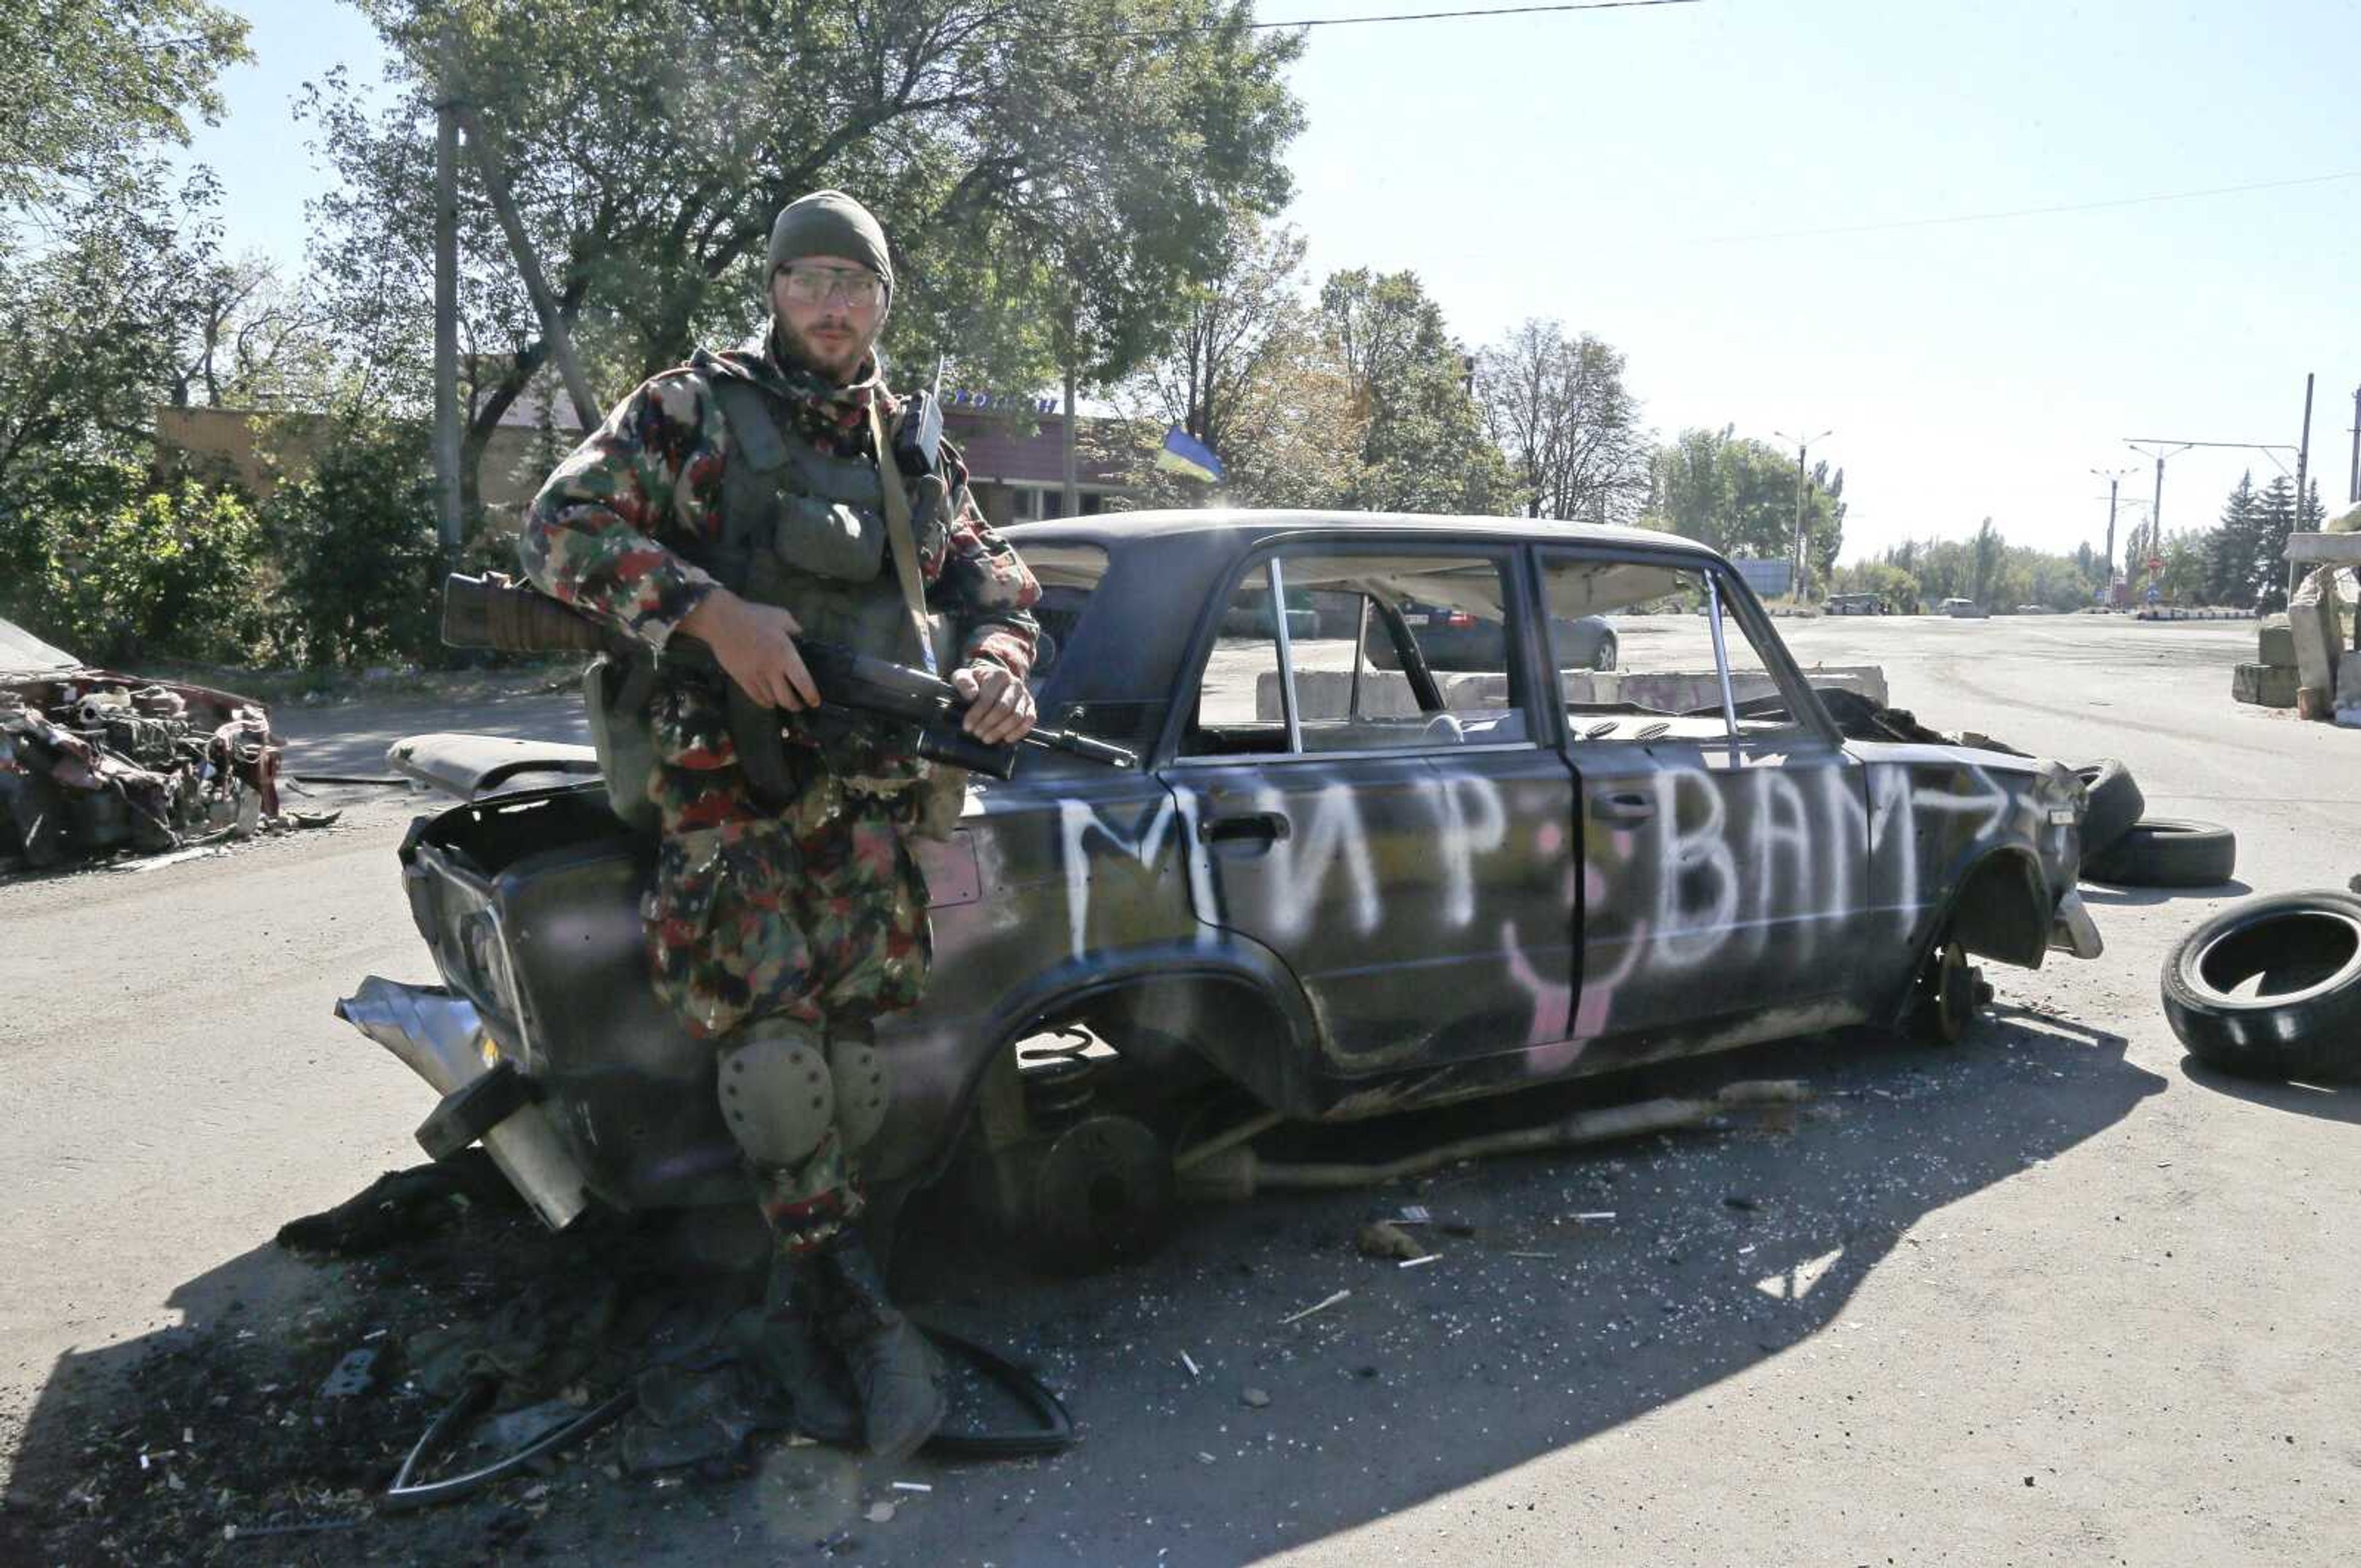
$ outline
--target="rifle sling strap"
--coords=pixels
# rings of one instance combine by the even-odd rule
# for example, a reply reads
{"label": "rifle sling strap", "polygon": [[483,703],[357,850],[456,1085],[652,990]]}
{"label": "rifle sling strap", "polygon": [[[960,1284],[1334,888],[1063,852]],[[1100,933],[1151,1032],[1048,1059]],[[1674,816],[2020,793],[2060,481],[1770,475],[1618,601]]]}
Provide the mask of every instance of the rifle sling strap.
{"label": "rifle sling strap", "polygon": [[920,664],[929,674],[939,674],[934,645],[928,621],[923,577],[916,549],[910,503],[881,413],[873,401],[869,412],[872,437],[879,466],[888,540],[917,646]]}

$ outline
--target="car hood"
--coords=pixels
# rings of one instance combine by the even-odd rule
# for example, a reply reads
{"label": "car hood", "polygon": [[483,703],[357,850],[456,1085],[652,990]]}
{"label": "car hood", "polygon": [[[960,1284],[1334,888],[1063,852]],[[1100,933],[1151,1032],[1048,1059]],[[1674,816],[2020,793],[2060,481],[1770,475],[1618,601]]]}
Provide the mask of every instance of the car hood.
{"label": "car hood", "polygon": [[82,667],[80,660],[60,649],[46,643],[13,622],[0,619],[0,677],[68,671]]}

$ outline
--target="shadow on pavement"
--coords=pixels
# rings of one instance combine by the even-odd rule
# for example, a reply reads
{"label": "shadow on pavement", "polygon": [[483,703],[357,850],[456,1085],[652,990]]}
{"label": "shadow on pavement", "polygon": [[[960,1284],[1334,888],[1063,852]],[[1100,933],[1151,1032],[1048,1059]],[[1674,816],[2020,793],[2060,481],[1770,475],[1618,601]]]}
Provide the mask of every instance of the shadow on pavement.
{"label": "shadow on pavement", "polygon": [[2086,904],[2113,906],[2150,906],[2192,898],[2247,897],[2255,890],[2245,882],[2235,879],[2213,886],[2188,888],[2147,888],[2114,885],[2084,881],[2080,886]]}
{"label": "shadow on pavement", "polygon": [[2190,1054],[2181,1060],[2182,1073],[2192,1082],[2222,1093],[2254,1103],[2313,1117],[2349,1124],[2361,1124],[2361,1085],[2344,1083],[2315,1083],[2238,1077]]}
{"label": "shadow on pavement", "polygon": [[[177,1366],[192,1339],[186,1329],[69,1357],[49,1371],[24,1432],[0,1545],[31,1561],[115,1560],[96,1549],[147,1509],[185,1516],[189,1561],[217,1549],[252,1497],[169,1491],[151,1452],[149,1472],[109,1432],[177,1434],[183,1421],[200,1446],[213,1402],[258,1411],[285,1443],[260,1456],[274,1499],[309,1498],[313,1515],[358,1521],[332,1534],[247,1537],[239,1562],[504,1561],[511,1556],[716,1563],[826,1553],[870,1563],[1236,1563],[1347,1530],[1580,1442],[1809,1343],[1927,1214],[2007,1180],[2115,1124],[2165,1081],[2125,1061],[2125,1040],[2081,1025],[2022,1010],[1992,1020],[1949,1051],[1901,1046],[1870,1034],[1789,1042],[1523,1098],[1536,1109],[1696,1091],[1740,1079],[1799,1077],[1817,1092],[1787,1130],[1676,1135],[1447,1169],[1422,1181],[1191,1210],[1160,1254],[1138,1265],[1084,1278],[1045,1277],[1020,1264],[1008,1245],[917,1204],[898,1251],[897,1294],[919,1315],[1000,1349],[1059,1389],[1073,1408],[1081,1442],[1063,1454],[998,1465],[918,1461],[888,1470],[827,1448],[760,1449],[745,1466],[664,1480],[606,1473],[613,1454],[597,1440],[555,1475],[506,1484],[429,1516],[370,1518],[354,1489],[379,1486],[432,1409],[385,1388],[350,1401],[323,1399],[315,1380],[372,1318],[368,1292],[466,1290],[463,1257],[452,1274],[284,1260],[269,1246],[228,1262],[171,1293],[214,1337],[204,1376],[148,1377],[144,1393],[198,1407],[159,1413],[141,1400],[133,1367],[148,1357]],[[1359,1255],[1352,1238],[1365,1221],[1423,1204],[1436,1262],[1412,1269]],[[1367,1128],[1372,1158],[1384,1139],[1425,1141],[1416,1128]],[[310,1281],[313,1298],[283,1302],[291,1276]],[[65,1499],[93,1485],[105,1497],[97,1510]]]}

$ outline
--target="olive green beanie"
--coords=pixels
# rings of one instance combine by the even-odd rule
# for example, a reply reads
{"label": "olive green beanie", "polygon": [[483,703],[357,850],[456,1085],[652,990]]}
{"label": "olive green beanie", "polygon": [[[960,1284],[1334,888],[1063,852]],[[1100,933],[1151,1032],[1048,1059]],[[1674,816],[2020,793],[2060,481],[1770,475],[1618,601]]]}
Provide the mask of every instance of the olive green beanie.
{"label": "olive green beanie", "polygon": [[881,275],[889,296],[893,286],[893,271],[885,237],[878,222],[861,203],[840,191],[825,190],[803,196],[780,211],[769,241],[764,275],[766,280],[782,267],[798,259],[818,256],[840,257],[859,262]]}

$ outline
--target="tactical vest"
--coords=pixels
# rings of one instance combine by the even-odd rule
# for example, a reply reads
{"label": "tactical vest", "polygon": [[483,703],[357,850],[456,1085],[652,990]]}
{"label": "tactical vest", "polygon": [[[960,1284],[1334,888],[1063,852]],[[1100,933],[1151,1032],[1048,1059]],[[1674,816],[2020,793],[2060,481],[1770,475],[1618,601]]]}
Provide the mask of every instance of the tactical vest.
{"label": "tactical vest", "polygon": [[[672,548],[742,598],[787,609],[807,637],[909,666],[931,663],[931,650],[922,646],[890,554],[880,463],[867,456],[827,457],[781,419],[777,400],[745,380],[715,376],[708,382],[729,430],[730,454],[724,468],[720,538]],[[653,832],[658,821],[644,792],[656,761],[647,708],[658,674],[652,660],[619,662],[604,658],[592,667],[587,689],[592,735],[614,810],[636,829]],[[828,714],[781,714],[785,731],[817,747],[830,771],[875,789],[916,784],[927,767],[865,724]],[[925,505],[911,521],[919,553],[939,547],[946,522],[939,509]]]}
{"label": "tactical vest", "polygon": [[[721,539],[712,547],[682,552],[742,598],[785,609],[796,617],[804,636],[903,664],[921,663],[925,658],[888,552],[883,480],[878,462],[866,456],[832,457],[821,455],[798,432],[782,430],[775,401],[748,381],[717,378],[711,384],[729,430],[732,452],[724,472]],[[939,519],[913,519],[914,532],[940,524]]]}

